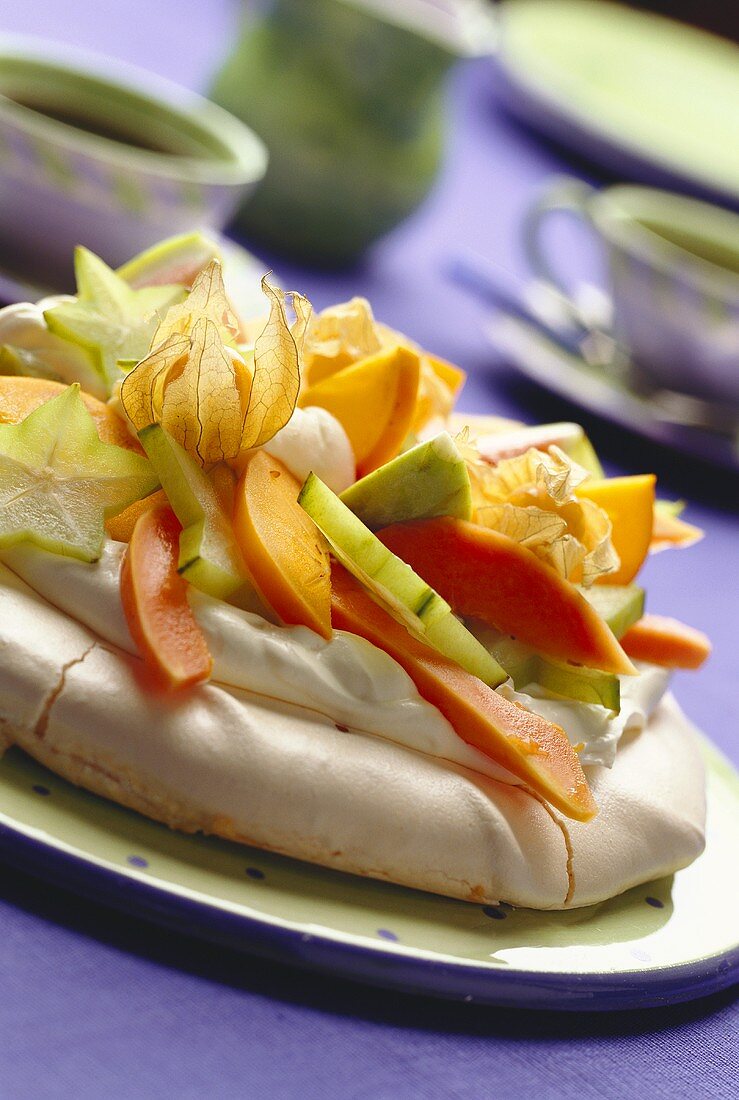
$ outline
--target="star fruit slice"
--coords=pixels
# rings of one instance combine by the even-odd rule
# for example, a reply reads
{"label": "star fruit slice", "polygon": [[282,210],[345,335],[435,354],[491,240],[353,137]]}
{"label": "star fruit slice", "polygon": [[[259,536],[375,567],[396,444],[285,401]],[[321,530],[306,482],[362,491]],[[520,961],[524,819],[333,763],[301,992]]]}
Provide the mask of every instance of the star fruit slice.
{"label": "star fruit slice", "polygon": [[51,332],[86,349],[91,355],[97,371],[108,388],[123,375],[117,361],[126,360],[140,361],[148,354],[152,340],[161,320],[161,311],[184,298],[187,291],[180,285],[148,286],[136,290],[93,253],[82,247],[75,249],[75,271],[78,292],[76,299],[61,302],[44,312],[45,321]]}
{"label": "star fruit slice", "polygon": [[102,551],[105,520],[154,490],[159,482],[147,459],[129,450],[101,442],[94,423],[81,398],[79,386],[74,384],[57,397],[40,406],[18,423],[0,424],[0,548],[27,540],[51,552],[88,561],[96,561]]}

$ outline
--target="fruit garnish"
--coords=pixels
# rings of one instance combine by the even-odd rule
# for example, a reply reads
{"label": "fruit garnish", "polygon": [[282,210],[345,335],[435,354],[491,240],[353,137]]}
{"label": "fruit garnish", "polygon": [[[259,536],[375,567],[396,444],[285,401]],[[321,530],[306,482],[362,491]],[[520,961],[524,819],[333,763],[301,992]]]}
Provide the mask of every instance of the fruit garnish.
{"label": "fruit garnish", "polygon": [[[39,378],[17,377],[0,377],[0,423],[15,423],[23,419],[40,406],[55,397],[67,392],[68,387],[60,383]],[[93,419],[101,441],[141,453],[138,441],[131,435],[125,422],[110,405],[81,390],[80,397]]]}
{"label": "fruit garnish", "polygon": [[129,543],[137,522],[144,512],[154,507],[168,505],[167,497],[163,490],[159,490],[145,498],[135,501],[121,512],[107,519],[105,526],[108,537],[115,541]]}
{"label": "fruit garnish", "polygon": [[684,501],[672,501],[656,500],[654,507],[652,535],[648,553],[656,553],[669,548],[685,548],[701,540],[704,536],[704,532],[698,527],[688,523],[680,518],[685,506]]}
{"label": "fruit garnish", "polygon": [[335,305],[313,315],[306,335],[305,350],[305,383],[307,387],[312,386],[350,365],[379,351],[383,344],[375,322],[370,304],[365,298],[356,297],[347,302]]}
{"label": "fruit garnish", "polygon": [[92,355],[84,348],[51,332],[46,323],[42,306],[29,303],[17,303],[0,309],[0,375],[28,376],[70,384],[76,381],[94,396],[103,399],[107,398],[108,388],[96,368]]}
{"label": "fruit garnish", "polygon": [[506,679],[506,674],[488,652],[452,613],[449,605],[403,561],[388,550],[372,532],[312,473],[305,482],[297,500],[327,539],[335,556],[405,628],[490,685],[497,686]]}
{"label": "fruit garnish", "polygon": [[213,662],[203,633],[196,621],[187,599],[187,584],[177,571],[180,524],[171,509],[166,505],[150,508],[139,517],[123,560],[120,578],[122,604],[132,637],[145,660],[169,687],[181,689],[206,681],[210,675]]}
{"label": "fruit garnish", "polygon": [[522,454],[531,448],[547,452],[552,446],[556,446],[580,466],[587,470],[592,478],[600,478],[604,476],[602,467],[592,446],[580,425],[570,422],[555,423],[527,426],[514,426],[502,425],[487,433],[482,425],[477,431],[475,443],[482,459],[491,464]]}
{"label": "fruit garnish", "polygon": [[409,430],[417,434],[428,422],[445,421],[465,380],[465,372],[443,360],[429,355],[402,334],[375,320],[369,303],[365,298],[355,297],[348,302],[329,307],[313,317],[306,336],[304,385],[306,389],[316,385],[362,360],[377,355],[381,350],[399,346],[419,356],[419,377],[414,411]]}
{"label": "fruit garnish", "polygon": [[618,568],[608,574],[595,578],[598,583],[625,585],[633,580],[646,559],[652,536],[656,478],[652,473],[632,476],[589,481],[575,488],[577,498],[591,500],[605,512],[611,523],[611,541],[620,562]]}
{"label": "fruit garnish", "polygon": [[491,643],[492,652],[511,678],[517,690],[522,691],[535,685],[554,695],[591,705],[602,706],[616,714],[620,712],[620,684],[617,676],[603,671],[575,666],[545,658],[515,640],[504,635]]}
{"label": "fruit garnish", "polygon": [[604,621],[570,582],[566,581],[530,550],[499,532],[462,520],[444,517],[394,525],[379,532],[379,538],[390,550],[410,566],[462,616],[479,619],[503,633],[512,635],[546,657],[618,674],[634,673],[633,667]]}
{"label": "fruit garnish", "polygon": [[90,561],[99,558],[103,545],[105,519],[157,488],[157,478],[149,462],[138,453],[100,441],[93,419],[82,401],[78,385],[73,385],[32,412],[20,423],[0,424],[0,545],[7,545],[26,540],[53,552]]}
{"label": "fruit garnish", "polygon": [[568,817],[585,821],[596,815],[597,808],[574,750],[559,727],[508,701],[477,677],[411,634],[385,610],[377,604],[356,580],[340,565],[335,565],[332,574],[332,619],[334,627],[355,633],[389,654],[402,666],[414,682],[420,694],[442,712],[461,738],[509,770]]}
{"label": "fruit garnish", "polygon": [[[252,362],[247,362],[227,341],[235,335],[237,324],[225,295],[220,264],[213,260],[196,280],[185,301],[171,308],[157,329],[154,350],[126,375],[120,387],[121,404],[137,432],[157,422],[201,465],[224,461],[237,466],[245,451],[270,439],[289,419],[296,403],[300,383],[299,348],[310,311],[308,300],[295,293],[287,295],[262,279],[262,288],[270,303],[270,316],[255,344]],[[297,320],[291,330],[286,313],[286,297],[291,297]]]}
{"label": "fruit garnish", "polygon": [[331,637],[330,600],[331,595],[329,547],[324,537],[298,503],[300,483],[281,462],[263,450],[257,450],[249,456],[236,491],[234,517],[234,531],[250,574],[264,601],[285,624],[307,626],[326,639]]}
{"label": "fruit garnish", "polygon": [[407,520],[446,515],[469,519],[472,511],[470,481],[466,465],[451,437],[445,431],[428,441],[418,444],[353,484],[341,494],[341,500],[372,530]]}
{"label": "fruit garnish", "polygon": [[711,653],[712,647],[709,639],[704,633],[675,619],[659,615],[646,614],[629,629],[622,638],[622,644],[626,652],[635,659],[642,660],[670,668],[695,669],[700,667]]}
{"label": "fruit garnish", "polygon": [[607,624],[616,638],[620,639],[632,625],[644,615],[645,590],[634,584],[622,585],[605,584],[580,589],[583,596]]}
{"label": "fruit garnish", "polygon": [[[140,439],[170,503],[182,527],[178,567],[183,576],[196,587],[215,597],[248,609],[255,609],[255,593],[249,580],[233,533],[230,506],[227,511],[223,505],[223,492],[218,489],[213,470],[209,476],[192,457],[159,425],[151,425],[140,433]],[[233,473],[227,469],[228,476],[233,479]]]}
{"label": "fruit garnish", "polygon": [[348,367],[300,393],[300,407],[319,406],[333,414],[342,424],[352,445],[357,464],[357,473],[361,477],[387,462],[399,453],[412,425],[419,382],[420,358],[416,352],[400,345],[383,350]]}
{"label": "fruit garnish", "polygon": [[471,479],[476,522],[499,532],[527,547],[565,579],[581,579],[583,584],[590,585],[598,578],[612,573],[618,568],[619,560],[611,539],[611,523],[605,511],[592,501],[577,496],[575,490],[591,476],[555,445],[545,452],[532,447],[523,453],[491,465],[482,458],[476,445],[463,434],[458,440],[461,452],[466,458]]}
{"label": "fruit garnish", "polygon": [[86,349],[90,354],[102,382],[109,392],[114,382],[122,377],[117,361],[124,359],[139,359],[146,355],[159,322],[158,313],[184,295],[184,288],[178,284],[134,289],[98,257],[85,248],[79,247],[75,251],[75,272],[78,292],[76,299],[64,301],[44,311],[44,318],[50,331]]}
{"label": "fruit garnish", "polygon": [[117,274],[135,289],[148,286],[168,285],[177,284],[190,288],[198,274],[214,259],[221,259],[221,251],[216,241],[201,231],[175,235],[165,239],[138,254],[116,270]]}

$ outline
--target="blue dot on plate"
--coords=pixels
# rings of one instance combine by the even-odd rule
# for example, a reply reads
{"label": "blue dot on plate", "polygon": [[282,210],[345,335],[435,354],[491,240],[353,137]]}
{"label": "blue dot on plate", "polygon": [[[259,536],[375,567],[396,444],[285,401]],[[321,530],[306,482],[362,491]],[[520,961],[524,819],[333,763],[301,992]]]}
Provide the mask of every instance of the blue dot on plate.
{"label": "blue dot on plate", "polygon": [[656,898],[648,895],[645,899],[646,903],[655,908],[660,909],[664,907],[664,903],[660,900]]}
{"label": "blue dot on plate", "polygon": [[382,928],[383,929],[378,929],[377,934],[380,937],[389,941],[396,942],[398,941],[398,937],[395,933],[390,930]]}
{"label": "blue dot on plate", "polygon": [[137,855],[129,855],[127,858],[128,863],[133,866],[143,868],[148,867],[148,860],[141,856]]}
{"label": "blue dot on plate", "polygon": [[261,880],[265,878],[264,872],[259,869],[255,867],[247,867],[246,872],[247,876],[253,879],[257,880]]}
{"label": "blue dot on plate", "polygon": [[497,906],[483,906],[482,911],[488,917],[495,920],[501,920],[506,919],[507,914],[503,910],[503,909]]}
{"label": "blue dot on plate", "polygon": [[39,795],[44,796],[49,796],[51,792],[47,787],[39,784],[35,784],[32,788],[33,791]]}

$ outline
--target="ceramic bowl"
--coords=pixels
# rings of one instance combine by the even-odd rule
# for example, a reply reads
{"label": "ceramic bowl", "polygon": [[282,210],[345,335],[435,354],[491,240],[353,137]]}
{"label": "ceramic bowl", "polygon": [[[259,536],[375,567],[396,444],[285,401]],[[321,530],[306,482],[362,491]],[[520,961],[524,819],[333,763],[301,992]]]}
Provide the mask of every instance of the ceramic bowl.
{"label": "ceramic bowl", "polygon": [[115,266],[163,237],[194,228],[220,229],[266,170],[267,156],[263,142],[240,120],[196,94],[142,70],[83,51],[26,38],[0,37],[0,264],[18,278],[59,290],[73,286],[71,260],[75,244],[84,244]]}
{"label": "ceramic bowl", "polygon": [[584,218],[600,239],[607,262],[612,334],[631,359],[636,371],[652,385],[739,407],[739,216],[733,212],[677,194],[633,185],[616,185],[597,192],[577,179],[555,179],[529,212],[524,224],[524,242],[531,267],[538,278],[568,297],[569,292],[547,250],[541,228],[553,212],[565,210]]}

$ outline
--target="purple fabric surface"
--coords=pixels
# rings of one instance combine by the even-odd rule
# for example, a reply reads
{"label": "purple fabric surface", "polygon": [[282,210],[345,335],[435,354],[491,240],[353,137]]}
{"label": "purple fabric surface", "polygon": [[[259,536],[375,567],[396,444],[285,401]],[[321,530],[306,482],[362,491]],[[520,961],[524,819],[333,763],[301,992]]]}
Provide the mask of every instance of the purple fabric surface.
{"label": "purple fabric surface", "polygon": [[[730,1097],[737,1090],[737,1010],[730,993],[688,1006],[603,1017],[473,1009],[390,995],[231,954],[143,924],[4,869],[0,887],[0,972],[2,976],[0,1095],[17,1100],[33,1097],[253,1096],[274,1098],[531,1097]],[[466,368],[471,376],[461,406],[472,411],[495,411],[534,420],[576,417],[573,410],[525,384],[492,360],[483,332],[487,310],[444,280],[443,265],[458,248],[471,248],[524,275],[515,229],[534,189],[550,174],[573,166],[498,115],[486,62],[460,67],[450,94],[450,145],[446,168],[432,197],[406,225],[381,244],[356,273],[320,274],[273,261],[284,282],[308,293],[318,307],[356,292],[368,295],[381,318]],[[734,620],[737,616],[735,481],[707,473],[594,421],[586,423],[613,473],[656,469],[663,494],[689,496],[688,519],[706,528],[706,541],[687,552],[659,555],[644,572],[651,610],[672,614],[710,632],[717,650],[704,672],[679,677],[674,690],[686,710],[736,762],[738,759]],[[195,87],[202,87],[233,34],[239,5],[222,0],[58,4],[50,0],[2,1],[3,29],[73,41],[143,65]],[[592,250],[584,240],[563,230],[560,241],[573,272],[592,263]]]}

